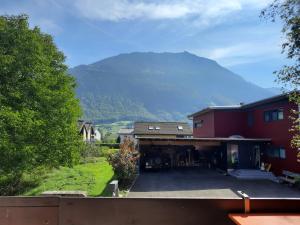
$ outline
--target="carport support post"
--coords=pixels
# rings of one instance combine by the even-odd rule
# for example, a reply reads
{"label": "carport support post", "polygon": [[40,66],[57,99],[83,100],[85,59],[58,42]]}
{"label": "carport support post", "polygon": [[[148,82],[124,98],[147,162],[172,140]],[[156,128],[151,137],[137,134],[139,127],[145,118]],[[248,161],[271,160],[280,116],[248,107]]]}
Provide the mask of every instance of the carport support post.
{"label": "carport support post", "polygon": [[237,192],[244,200],[244,213],[250,213],[250,199],[248,195],[242,191],[237,191]]}

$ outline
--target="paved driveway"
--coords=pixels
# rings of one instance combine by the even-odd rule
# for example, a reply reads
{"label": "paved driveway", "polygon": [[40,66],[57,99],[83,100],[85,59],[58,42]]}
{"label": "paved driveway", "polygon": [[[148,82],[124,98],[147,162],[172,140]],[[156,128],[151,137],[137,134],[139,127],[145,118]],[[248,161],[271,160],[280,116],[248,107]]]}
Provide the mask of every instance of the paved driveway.
{"label": "paved driveway", "polygon": [[183,170],[178,170],[154,172],[147,172],[140,174],[140,175],[127,197],[162,197],[187,198],[191,197],[195,198],[198,197],[221,198],[236,198],[239,196],[235,193],[240,189],[252,197],[300,197],[300,190],[295,188],[291,188],[285,185],[266,180],[239,180],[233,177],[223,175],[215,171],[202,169],[185,169]]}

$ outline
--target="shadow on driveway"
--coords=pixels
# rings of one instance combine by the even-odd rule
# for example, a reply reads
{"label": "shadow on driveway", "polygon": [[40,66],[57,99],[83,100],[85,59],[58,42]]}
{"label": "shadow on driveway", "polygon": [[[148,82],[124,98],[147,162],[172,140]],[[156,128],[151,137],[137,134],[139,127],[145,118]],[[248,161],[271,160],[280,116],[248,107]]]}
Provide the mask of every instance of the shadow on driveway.
{"label": "shadow on driveway", "polygon": [[200,169],[187,169],[152,172],[145,172],[140,174],[127,197],[162,197],[185,198],[193,197],[194,198],[200,197],[215,198],[238,198],[240,197],[236,194],[238,190],[244,191],[246,193],[251,197],[283,197],[287,198],[300,197],[300,189],[292,188],[282,184],[278,184],[267,180],[240,180],[230,176],[226,176],[212,170],[204,169]]}

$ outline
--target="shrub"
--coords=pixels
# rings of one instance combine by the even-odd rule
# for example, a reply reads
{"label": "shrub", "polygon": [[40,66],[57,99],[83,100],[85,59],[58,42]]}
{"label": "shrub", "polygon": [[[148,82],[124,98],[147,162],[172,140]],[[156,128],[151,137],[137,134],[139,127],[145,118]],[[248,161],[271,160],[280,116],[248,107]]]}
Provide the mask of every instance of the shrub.
{"label": "shrub", "polygon": [[136,174],[136,164],[139,157],[137,152],[135,151],[135,147],[133,142],[129,139],[125,139],[123,143],[121,144],[120,145],[120,150],[114,153],[109,154],[107,158],[109,162],[112,166],[115,173],[121,185],[126,185],[131,182],[134,178]]}
{"label": "shrub", "polygon": [[81,151],[81,157],[84,159],[90,157],[99,157],[100,155],[100,147],[94,143],[84,143],[82,148]]}

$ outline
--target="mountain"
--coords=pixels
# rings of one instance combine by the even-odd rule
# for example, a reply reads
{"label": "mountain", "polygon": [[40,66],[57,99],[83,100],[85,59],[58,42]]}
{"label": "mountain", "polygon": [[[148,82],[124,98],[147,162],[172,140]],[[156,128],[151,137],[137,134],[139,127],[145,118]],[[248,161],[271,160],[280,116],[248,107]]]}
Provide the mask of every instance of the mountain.
{"label": "mountain", "polygon": [[288,91],[281,88],[275,87],[271,87],[269,88],[264,88],[273,94],[276,95],[282,94],[284,91]]}
{"label": "mountain", "polygon": [[180,120],[185,119],[187,115],[209,105],[226,105],[244,103],[249,102],[271,96],[272,92],[246,81],[240,76],[221,66],[215,61],[186,52],[178,53],[156,53],[148,52],[146,53],[136,52],[134,53],[124,54],[104,59],[89,65],[81,65],[68,70],[76,79],[78,84],[77,93],[83,107],[85,118],[100,122],[110,122],[122,120]]}

